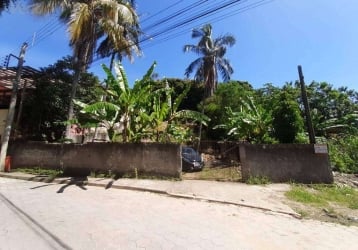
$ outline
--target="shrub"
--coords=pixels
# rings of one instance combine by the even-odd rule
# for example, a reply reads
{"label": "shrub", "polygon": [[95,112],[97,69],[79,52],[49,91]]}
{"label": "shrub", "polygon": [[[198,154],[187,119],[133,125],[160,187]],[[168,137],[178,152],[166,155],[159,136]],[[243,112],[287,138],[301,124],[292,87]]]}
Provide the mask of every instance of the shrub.
{"label": "shrub", "polygon": [[340,172],[349,173],[358,173],[358,135],[348,135],[341,138],[335,139],[331,139],[328,141],[329,149],[329,154],[333,169]]}

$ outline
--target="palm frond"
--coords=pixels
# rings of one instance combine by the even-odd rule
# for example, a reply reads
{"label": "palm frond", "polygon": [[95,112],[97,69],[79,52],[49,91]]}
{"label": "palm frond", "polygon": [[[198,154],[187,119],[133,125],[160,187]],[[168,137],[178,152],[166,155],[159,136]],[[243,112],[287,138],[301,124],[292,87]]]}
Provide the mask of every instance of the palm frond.
{"label": "palm frond", "polygon": [[193,73],[195,69],[199,69],[202,68],[203,62],[204,64],[204,60],[203,58],[199,58],[195,60],[191,63],[189,65],[185,70],[185,77],[189,78],[192,73]]}
{"label": "palm frond", "polygon": [[59,9],[63,9],[70,5],[71,1],[63,0],[53,0],[49,1],[37,0],[31,0],[30,3],[30,7],[33,13],[37,14],[38,15],[45,15],[53,13],[55,10]]}
{"label": "palm frond", "polygon": [[200,112],[189,110],[182,110],[173,114],[171,120],[176,119],[188,119],[196,121],[201,123],[206,126],[207,126],[207,122],[210,121],[210,118],[204,114]]}

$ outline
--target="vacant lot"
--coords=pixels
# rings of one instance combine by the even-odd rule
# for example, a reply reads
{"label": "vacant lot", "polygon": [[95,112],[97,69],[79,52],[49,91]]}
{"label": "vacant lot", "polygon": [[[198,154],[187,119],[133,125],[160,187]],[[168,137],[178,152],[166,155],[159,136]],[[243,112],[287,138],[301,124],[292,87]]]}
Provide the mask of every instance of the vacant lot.
{"label": "vacant lot", "polygon": [[[328,222],[332,222],[347,225],[353,225],[358,226],[358,175],[350,174],[345,174],[334,172],[334,185],[304,185],[292,184],[292,189],[286,195],[286,199],[284,202],[305,218]],[[239,163],[224,161],[210,157],[206,157],[206,167],[201,171],[197,172],[183,173],[183,179],[213,180],[220,181],[229,181],[238,182],[242,181],[240,167]],[[264,184],[268,181],[254,180],[249,183]]]}

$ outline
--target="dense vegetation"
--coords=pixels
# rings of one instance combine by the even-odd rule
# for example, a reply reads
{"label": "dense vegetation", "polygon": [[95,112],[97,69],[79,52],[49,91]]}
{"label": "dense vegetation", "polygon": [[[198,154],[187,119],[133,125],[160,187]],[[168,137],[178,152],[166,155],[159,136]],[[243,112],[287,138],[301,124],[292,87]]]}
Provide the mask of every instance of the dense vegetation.
{"label": "dense vegetation", "polygon": [[[212,38],[212,26],[208,24],[192,31],[192,38],[199,39],[197,44],[184,46],[184,52],[194,52],[199,56],[185,69],[185,74],[188,78],[193,72],[195,81],[176,79],[155,80],[153,76],[154,63],[141,80],[129,84],[123,68],[119,62],[116,67],[116,75],[112,74],[113,61],[116,56],[119,60],[140,53],[138,40],[141,31],[134,1],[127,0],[93,1],[55,1],[31,0],[33,12],[41,15],[61,13],[60,18],[68,26],[70,42],[73,51],[72,58],[65,58],[42,70],[42,74],[37,78],[31,91],[23,101],[23,109],[20,126],[16,130],[25,138],[40,138],[52,141],[64,140],[65,127],[68,137],[70,124],[76,121],[80,128],[102,126],[106,127],[112,141],[151,141],[194,142],[202,139],[215,140],[238,140],[253,143],[307,143],[307,127],[300,89],[297,83],[286,83],[281,88],[269,83],[256,90],[248,82],[230,81],[233,69],[225,56],[227,48],[235,44],[235,38],[229,35]],[[333,167],[340,171],[358,173],[358,92],[342,87],[337,89],[327,82],[313,82],[306,86],[313,124],[318,142],[328,143]],[[108,77],[101,85],[96,77],[85,72],[94,57],[111,57],[111,64],[109,68],[104,67]],[[8,10],[10,3],[18,1],[1,1],[0,12]],[[218,84],[219,75],[225,83]]]}
{"label": "dense vegetation", "polygon": [[[173,79],[155,80],[152,76],[155,63],[148,71],[142,79],[132,84],[128,83],[123,67],[119,63],[114,76],[109,69],[104,67],[108,76],[105,83],[99,84],[98,79],[90,74],[84,74],[78,88],[75,113],[79,124],[84,127],[106,124],[114,141],[129,141],[194,142],[199,140],[199,130],[200,124],[204,125],[201,139],[210,140],[232,140],[247,141],[251,143],[308,143],[308,138],[299,83],[286,83],[281,88],[269,83],[256,90],[247,82],[232,81],[219,84],[213,96],[204,99],[205,85],[189,80]],[[311,82],[307,87],[308,96],[317,142],[328,143],[333,168],[343,172],[358,173],[358,92],[341,87],[337,89],[328,83]],[[28,138],[45,136],[48,141],[62,140],[67,111],[70,100],[71,83],[74,72],[71,68],[70,58],[65,58],[42,70],[43,74],[35,82],[36,89],[25,100],[22,121],[22,134]],[[118,129],[120,123],[122,128]]]}

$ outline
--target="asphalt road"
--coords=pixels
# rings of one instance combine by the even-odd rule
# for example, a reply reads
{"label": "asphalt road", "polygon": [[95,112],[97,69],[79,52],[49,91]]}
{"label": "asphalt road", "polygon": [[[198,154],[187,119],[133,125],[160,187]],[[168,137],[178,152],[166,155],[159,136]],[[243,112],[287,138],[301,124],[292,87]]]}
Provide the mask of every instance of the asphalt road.
{"label": "asphalt road", "polygon": [[148,192],[143,192],[115,189],[106,189],[98,187],[61,184],[50,184],[24,181],[4,178],[0,178],[0,249],[127,249],[358,249],[358,228],[306,220],[300,220],[291,216],[231,205],[226,205],[186,199],[178,199]]}

